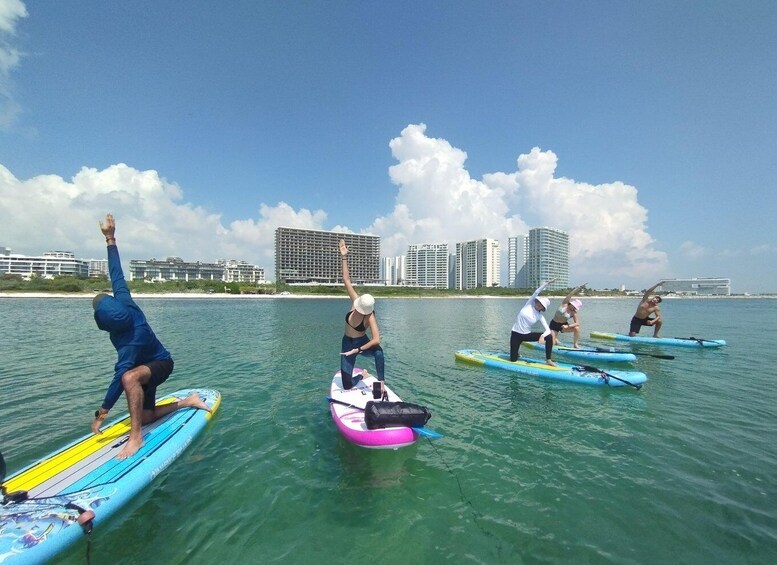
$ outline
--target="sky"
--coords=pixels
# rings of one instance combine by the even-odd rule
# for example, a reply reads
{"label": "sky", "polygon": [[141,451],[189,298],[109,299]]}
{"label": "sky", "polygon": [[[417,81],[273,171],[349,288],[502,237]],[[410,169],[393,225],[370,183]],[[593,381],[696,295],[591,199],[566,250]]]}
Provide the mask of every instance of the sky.
{"label": "sky", "polygon": [[105,257],[104,241],[97,222],[109,211],[115,214],[122,261],[178,256],[187,261],[237,259],[260,265],[274,279],[274,233],[278,225],[380,235],[382,256],[403,255],[408,244],[458,242],[489,237],[499,240],[505,253],[508,237],[542,226],[564,230],[570,235],[570,284],[602,288],[645,289],[664,277],[730,277],[733,293],[776,292],[777,64],[777,2],[753,1],[404,1],[136,1],[132,2],[0,0],[0,246],[28,256],[66,249],[83,258]]}

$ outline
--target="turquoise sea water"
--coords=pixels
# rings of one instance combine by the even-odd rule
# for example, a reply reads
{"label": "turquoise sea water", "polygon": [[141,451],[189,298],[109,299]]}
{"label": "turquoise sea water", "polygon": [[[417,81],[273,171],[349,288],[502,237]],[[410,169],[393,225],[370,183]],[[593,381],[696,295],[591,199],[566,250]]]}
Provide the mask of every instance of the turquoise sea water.
{"label": "turquoise sea water", "polygon": [[[438,563],[773,563],[777,552],[777,360],[773,340],[777,301],[764,299],[665,300],[665,337],[724,338],[730,345],[718,350],[634,347],[634,351],[676,355],[673,361],[641,357],[636,366],[651,379],[640,391],[555,383],[457,363],[453,351],[465,348],[506,349],[515,315],[526,299],[379,299],[377,305],[389,383],[405,400],[428,405],[434,414],[428,425],[446,437],[394,451],[372,451],[350,445],[336,432],[325,398],[336,369],[347,299],[137,299],[161,340],[173,354],[177,368],[159,394],[187,387],[217,388],[223,395],[222,406],[204,433],[130,508],[93,532],[92,563]],[[86,433],[112,373],[115,351],[93,322],[89,299],[1,299],[0,446],[11,473]],[[586,299],[582,313],[585,336],[591,331],[624,332],[637,303],[632,299]],[[85,562],[84,543],[63,555],[61,563]],[[127,410],[123,397],[113,414]],[[584,342],[629,347],[585,338]]]}

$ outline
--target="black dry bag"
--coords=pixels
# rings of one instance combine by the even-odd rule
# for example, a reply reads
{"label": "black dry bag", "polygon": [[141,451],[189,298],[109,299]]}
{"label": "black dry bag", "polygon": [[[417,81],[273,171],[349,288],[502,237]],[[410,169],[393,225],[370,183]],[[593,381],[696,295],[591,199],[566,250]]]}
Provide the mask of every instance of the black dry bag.
{"label": "black dry bag", "polygon": [[402,402],[368,401],[365,408],[365,422],[368,429],[377,429],[395,426],[418,427],[423,427],[431,417],[431,414],[426,407],[411,403]]}

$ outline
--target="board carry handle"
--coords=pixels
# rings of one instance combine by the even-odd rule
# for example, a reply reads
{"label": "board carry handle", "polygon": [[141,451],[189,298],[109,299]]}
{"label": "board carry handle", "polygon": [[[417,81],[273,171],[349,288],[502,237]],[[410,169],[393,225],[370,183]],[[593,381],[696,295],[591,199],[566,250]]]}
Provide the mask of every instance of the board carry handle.
{"label": "board carry handle", "polygon": [[[420,435],[426,437],[430,439],[439,439],[445,436],[439,433],[425,427],[411,427],[412,430],[416,432]],[[331,403],[337,404],[352,408],[363,412],[365,409],[327,396],[327,400]]]}

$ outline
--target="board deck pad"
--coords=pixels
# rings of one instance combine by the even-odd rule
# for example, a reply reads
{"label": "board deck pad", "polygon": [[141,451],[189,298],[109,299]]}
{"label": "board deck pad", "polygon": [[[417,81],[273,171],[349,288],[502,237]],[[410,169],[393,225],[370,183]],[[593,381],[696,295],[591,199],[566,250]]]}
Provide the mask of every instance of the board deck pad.
{"label": "board deck pad", "polygon": [[[558,344],[553,346],[553,356],[555,359],[556,354],[579,361],[596,362],[631,363],[637,360],[635,355],[630,352],[618,351],[612,348],[599,348],[588,346],[582,346],[579,348],[575,348]],[[522,344],[523,348],[527,346],[536,351],[544,353],[545,345],[532,341],[527,341]]]}

